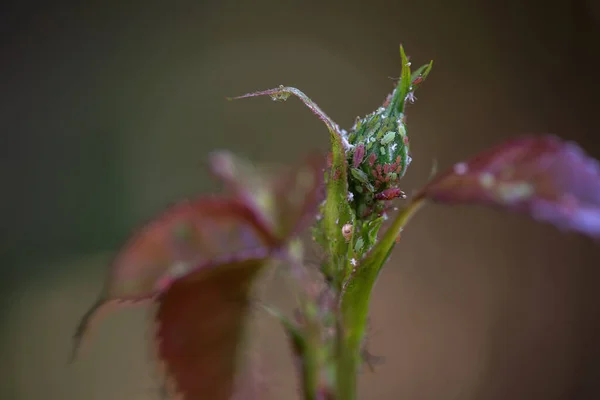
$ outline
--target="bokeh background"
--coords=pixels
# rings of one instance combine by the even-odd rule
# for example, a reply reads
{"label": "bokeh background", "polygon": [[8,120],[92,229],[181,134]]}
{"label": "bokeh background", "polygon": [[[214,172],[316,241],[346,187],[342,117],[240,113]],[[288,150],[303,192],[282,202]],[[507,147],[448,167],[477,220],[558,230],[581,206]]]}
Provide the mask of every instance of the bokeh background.
{"label": "bokeh background", "polygon": [[[297,159],[307,152],[327,149],[328,133],[322,124],[295,99],[279,105],[264,98],[228,103],[224,97],[285,84],[300,87],[345,128],[381,104],[400,71],[398,44],[403,43],[415,65],[435,59],[433,71],[410,110],[408,120],[414,160],[404,181],[407,192],[419,187],[428,177],[434,158],[442,168],[513,135],[550,132],[581,143],[594,157],[600,157],[600,137],[598,129],[600,52],[600,6],[597,0],[414,1],[300,0],[152,1],[2,2],[0,17],[0,208],[2,219],[0,226],[0,398],[4,400],[159,399],[159,381],[149,349],[151,309],[127,310],[108,318],[96,331],[86,355],[74,365],[67,365],[71,335],[78,319],[99,293],[107,262],[132,229],[174,201],[219,188],[206,169],[206,154],[223,147],[255,160],[276,163]],[[592,241],[517,217],[479,208],[444,208],[431,206],[414,219],[377,285],[372,306],[371,352],[387,357],[384,364],[360,376],[360,399],[499,399],[600,399],[600,247]],[[264,399],[293,399],[294,377],[283,335],[275,322],[259,315],[253,323],[253,345],[265,366],[261,377],[272,389]],[[266,286],[267,298],[286,308],[294,303],[279,275]]]}

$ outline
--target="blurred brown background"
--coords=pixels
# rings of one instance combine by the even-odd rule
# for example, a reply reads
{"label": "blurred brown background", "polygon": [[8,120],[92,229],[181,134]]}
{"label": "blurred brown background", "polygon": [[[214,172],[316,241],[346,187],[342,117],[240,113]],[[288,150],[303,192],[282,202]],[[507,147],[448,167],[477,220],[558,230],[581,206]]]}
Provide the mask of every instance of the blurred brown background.
{"label": "blurred brown background", "polygon": [[[148,349],[148,310],[126,311],[108,318],[97,330],[86,357],[71,367],[66,365],[71,335],[78,319],[96,297],[108,259],[130,230],[175,200],[218,188],[207,172],[205,158],[211,150],[226,147],[258,161],[285,162],[328,145],[326,128],[296,100],[277,105],[264,98],[228,103],[223,97],[284,84],[300,87],[345,128],[381,104],[400,70],[398,45],[403,42],[415,65],[434,59],[434,70],[409,111],[409,134],[415,159],[406,177],[405,190],[415,189],[427,179],[434,157],[441,168],[508,137],[523,133],[552,133],[580,142],[593,156],[600,157],[600,137],[598,129],[600,50],[600,7],[597,0],[547,1],[325,1],[153,1],[85,2],[70,6],[49,2],[3,2],[0,27],[0,111],[1,191],[0,394],[1,400],[159,399],[158,381]],[[600,289],[600,247],[590,241],[522,218],[485,209],[430,207],[414,219],[377,285],[372,307],[371,352],[387,357],[386,364],[360,376],[361,399],[528,399],[600,399]],[[290,399],[294,379],[284,338],[276,323],[262,317],[254,325],[256,347],[265,360],[264,377],[273,389],[265,398]],[[289,308],[293,300],[279,282],[268,285],[268,298]]]}

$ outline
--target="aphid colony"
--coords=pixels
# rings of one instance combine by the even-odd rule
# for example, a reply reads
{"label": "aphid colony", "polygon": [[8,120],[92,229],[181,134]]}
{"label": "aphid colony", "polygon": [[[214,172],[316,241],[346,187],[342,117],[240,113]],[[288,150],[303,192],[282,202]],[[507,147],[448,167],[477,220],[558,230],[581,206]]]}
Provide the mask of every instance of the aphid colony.
{"label": "aphid colony", "polygon": [[431,63],[423,66],[411,75],[410,63],[401,50],[403,63],[401,76],[397,86],[387,98],[383,106],[363,118],[357,118],[356,123],[346,135],[347,142],[351,145],[347,148],[349,171],[349,189],[355,202],[354,208],[358,216],[363,219],[381,215],[385,209],[386,202],[398,198],[406,198],[405,194],[399,187],[400,180],[404,175],[411,161],[409,142],[406,129],[405,106],[407,102],[415,102],[414,92],[417,86],[424,81],[431,67]]}

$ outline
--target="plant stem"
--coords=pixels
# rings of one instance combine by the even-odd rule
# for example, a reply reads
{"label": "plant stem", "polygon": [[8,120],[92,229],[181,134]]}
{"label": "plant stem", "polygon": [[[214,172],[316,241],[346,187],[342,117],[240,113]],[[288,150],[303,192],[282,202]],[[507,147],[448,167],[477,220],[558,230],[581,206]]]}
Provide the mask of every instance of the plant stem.
{"label": "plant stem", "polygon": [[336,391],[337,393],[336,400],[356,400],[357,377],[360,358],[360,347],[356,347],[349,343],[343,335],[339,335],[341,336],[338,341],[338,356],[337,358],[338,366],[336,377],[337,386]]}
{"label": "plant stem", "polygon": [[341,322],[338,328],[337,369],[337,400],[356,400],[356,377],[361,360],[361,347],[366,329],[368,312],[371,292],[381,269],[392,250],[400,233],[409,220],[424,205],[422,199],[417,199],[411,203],[398,214],[379,242],[362,261],[356,272],[350,276],[346,289],[342,292],[340,305],[341,309]]}

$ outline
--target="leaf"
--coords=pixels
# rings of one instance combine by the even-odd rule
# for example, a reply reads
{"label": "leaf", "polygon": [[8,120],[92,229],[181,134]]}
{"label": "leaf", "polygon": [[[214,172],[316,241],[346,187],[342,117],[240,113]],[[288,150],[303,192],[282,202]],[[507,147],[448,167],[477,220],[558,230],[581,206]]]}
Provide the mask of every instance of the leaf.
{"label": "leaf", "polygon": [[600,238],[600,165],[598,161],[589,157],[576,143],[566,142],[554,136],[529,136],[510,140],[478,155],[468,161],[456,164],[424,187],[416,197],[444,204],[479,204],[492,206],[527,214],[537,220],[550,223],[562,230],[570,230]]}
{"label": "leaf", "polygon": [[81,343],[89,331],[91,322],[97,319],[102,311],[107,312],[111,306],[135,303],[151,300],[167,288],[174,279],[187,273],[192,267],[210,261],[245,254],[252,256],[254,252],[273,245],[271,235],[260,224],[251,209],[238,201],[214,197],[182,202],[171,207],[132,236],[118,253],[112,264],[100,298],[82,318],[74,337],[73,358],[75,357]]}
{"label": "leaf", "polygon": [[272,381],[268,375],[267,369],[260,353],[254,352],[251,356],[247,356],[241,367],[238,360],[237,373],[237,380],[235,386],[235,392],[230,400],[260,400],[265,398],[269,398],[268,394],[273,392]]}
{"label": "leaf", "polygon": [[[401,71],[401,76],[400,81],[399,88],[402,94],[401,99],[401,105],[405,101],[406,97],[410,91],[411,81],[412,83],[411,76],[411,72],[410,68],[411,64],[408,58],[405,53],[403,46],[401,44],[400,49],[402,66]],[[402,113],[403,109],[400,110]]]}
{"label": "leaf", "polygon": [[311,159],[297,167],[273,174],[265,173],[231,156],[222,157],[218,174],[233,190],[233,198],[219,197],[198,199],[177,204],[146,225],[126,243],[115,259],[100,299],[83,318],[75,334],[74,355],[91,322],[108,305],[154,300],[158,302],[156,339],[160,359],[177,392],[185,399],[209,398],[217,400],[230,398],[235,388],[237,358],[245,319],[250,301],[249,290],[256,275],[271,259],[292,256],[286,247],[316,212],[320,199],[323,167],[318,159]]}
{"label": "leaf", "polygon": [[413,91],[425,81],[429,74],[431,70],[433,65],[433,61],[431,61],[427,64],[423,65],[411,74],[411,82]]}
{"label": "leaf", "polygon": [[433,61],[421,66],[411,73],[411,63],[408,58],[402,45],[400,45],[401,64],[402,63],[400,78],[397,86],[393,93],[390,94],[384,104],[384,107],[389,107],[396,114],[405,114],[406,101],[414,102],[416,99],[414,95],[415,90],[425,81],[431,71],[433,65]]}
{"label": "leaf", "polygon": [[264,257],[254,258],[200,266],[183,278],[174,282],[158,299],[159,305],[156,316],[157,330],[156,335],[158,354],[164,365],[167,376],[171,378],[174,391],[184,400],[208,399],[221,400],[229,400],[234,393],[239,344],[242,339],[244,324],[250,302],[249,294],[253,280],[268,260]]}
{"label": "leaf", "polygon": [[411,82],[412,82],[411,77],[410,63],[402,45],[400,45],[401,63],[402,61],[401,74],[400,79],[391,100],[390,108],[397,111],[399,113],[403,113],[404,111],[406,101],[410,92]]}
{"label": "leaf", "polygon": [[279,242],[295,235],[313,221],[318,205],[324,197],[323,188],[323,170],[325,166],[324,157],[309,157],[304,162],[292,167],[281,167],[275,171],[270,171],[257,167],[227,151],[220,151],[212,154],[210,161],[213,173],[218,177],[223,180],[236,197],[252,208],[259,219],[274,235],[274,240]]}
{"label": "leaf", "polygon": [[146,225],[127,242],[114,260],[102,294],[99,299],[83,317],[76,332],[72,357],[75,357],[81,341],[85,337],[91,322],[110,306],[151,300],[167,288],[175,279],[184,275],[196,265],[229,257],[238,257],[264,248],[273,249],[283,246],[285,241],[297,234],[316,213],[318,205],[321,200],[322,167],[320,158],[312,158],[296,167],[273,173],[267,173],[252,166],[228,153],[220,153],[213,158],[213,170],[234,190],[234,199],[222,197],[202,198],[177,204]]}

